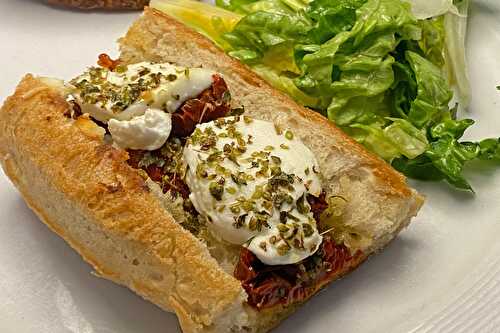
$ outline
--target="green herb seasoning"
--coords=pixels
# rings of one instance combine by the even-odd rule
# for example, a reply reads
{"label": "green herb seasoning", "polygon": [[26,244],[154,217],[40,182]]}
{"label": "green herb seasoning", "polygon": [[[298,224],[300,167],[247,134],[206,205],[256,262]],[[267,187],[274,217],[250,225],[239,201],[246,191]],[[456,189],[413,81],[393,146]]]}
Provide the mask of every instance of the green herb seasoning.
{"label": "green herb seasoning", "polygon": [[218,182],[211,182],[209,186],[209,190],[211,195],[218,201],[222,200],[222,198],[224,191],[224,187]]}
{"label": "green herb seasoning", "polygon": [[106,68],[94,67],[89,68],[87,72],[69,82],[75,87],[74,94],[79,102],[85,104],[94,104],[104,109],[108,109],[115,113],[121,112],[133,104],[141,100],[149,104],[153,98],[150,92],[160,86],[161,84],[175,81],[178,77],[173,74],[163,74],[160,72],[155,72],[147,65],[130,65],[130,66],[118,65],[113,72]]}
{"label": "green herb seasoning", "polygon": [[291,249],[291,248],[287,243],[283,243],[277,247],[277,251],[280,256],[283,256],[287,254]]}

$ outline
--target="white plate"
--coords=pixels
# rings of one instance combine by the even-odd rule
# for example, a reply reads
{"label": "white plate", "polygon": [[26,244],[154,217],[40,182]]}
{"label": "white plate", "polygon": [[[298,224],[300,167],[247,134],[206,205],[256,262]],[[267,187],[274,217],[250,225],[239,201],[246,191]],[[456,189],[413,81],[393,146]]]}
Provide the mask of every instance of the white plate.
{"label": "white plate", "polygon": [[[275,332],[500,332],[500,168],[494,169],[479,163],[469,168],[471,181],[477,191],[476,195],[455,192],[442,184],[415,183],[416,188],[428,196],[428,202],[411,227],[407,230],[381,254],[374,257],[346,278],[334,284],[311,301]],[[0,173],[0,332],[32,333],[96,333],[107,332],[134,333],[179,332],[175,316],[165,313],[123,288],[91,275],[91,268],[60,239],[49,231],[30,211],[4,175]],[[9,95],[22,75],[27,72],[66,78],[71,78],[96,60],[96,56],[103,50],[116,55],[115,39],[125,32],[136,13],[84,13],[55,9],[33,0],[1,0],[0,5],[0,100]],[[500,5],[497,0],[474,2],[471,15],[468,53],[473,92],[473,99],[470,116],[479,121],[469,134],[471,138],[500,135],[500,94],[495,88],[500,82]]]}

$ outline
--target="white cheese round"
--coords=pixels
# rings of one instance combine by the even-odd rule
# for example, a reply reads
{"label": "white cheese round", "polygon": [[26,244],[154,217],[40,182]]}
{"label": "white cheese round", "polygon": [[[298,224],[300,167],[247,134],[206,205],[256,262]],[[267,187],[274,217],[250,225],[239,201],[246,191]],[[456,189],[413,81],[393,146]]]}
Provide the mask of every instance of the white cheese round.
{"label": "white cheese round", "polygon": [[171,114],[165,112],[157,109],[147,109],[143,115],[135,117],[130,120],[122,120],[110,119],[108,123],[108,128],[115,143],[120,147],[124,149],[130,149],[153,150],[158,149],[166,143],[171,131]]}
{"label": "white cheese round", "polygon": [[264,264],[275,265],[296,263],[313,254],[318,248],[322,240],[306,199],[307,194],[318,196],[321,192],[321,184],[318,172],[318,164],[312,152],[290,131],[277,129],[273,123],[242,117],[230,117],[199,125],[189,139],[183,153],[184,158],[189,168],[186,175],[186,182],[191,191],[190,198],[197,211],[208,218],[210,228],[214,234],[227,241],[236,244],[245,244]]}
{"label": "white cheese round", "polygon": [[75,87],[72,95],[80,106],[83,113],[87,113],[95,119],[105,123],[111,119],[128,120],[143,114],[148,107],[160,109],[172,113],[186,100],[197,96],[204,90],[210,87],[212,82],[213,71],[201,68],[184,68],[165,63],[160,64],[156,63],[142,62],[119,67],[113,71],[103,68],[93,67],[70,82]]}

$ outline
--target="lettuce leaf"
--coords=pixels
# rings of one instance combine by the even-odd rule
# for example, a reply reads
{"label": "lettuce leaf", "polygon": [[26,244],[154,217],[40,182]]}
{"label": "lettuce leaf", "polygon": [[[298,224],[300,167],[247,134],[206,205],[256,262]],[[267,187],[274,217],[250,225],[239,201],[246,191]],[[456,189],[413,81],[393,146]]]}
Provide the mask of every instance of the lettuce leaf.
{"label": "lettuce leaf", "polygon": [[318,105],[318,99],[310,96],[306,94],[302,91],[296,87],[292,79],[284,75],[281,75],[276,71],[271,68],[264,65],[256,65],[251,68],[263,78],[270,83],[276,88],[286,93],[291,96],[302,105],[314,108]]}
{"label": "lettuce leaf", "polygon": [[423,57],[431,62],[440,68],[444,67],[446,63],[445,58],[445,51],[444,53],[445,45],[444,16],[443,16],[435,18],[419,21],[422,32],[422,38],[418,42]]}
{"label": "lettuce leaf", "polygon": [[341,0],[337,1],[325,0],[317,0],[310,3],[310,5],[307,9],[307,14],[315,24],[314,29],[311,30],[310,35],[311,39],[316,43],[320,44],[326,42],[327,40],[341,32],[350,30],[354,25],[356,21],[356,10],[364,4],[368,0]]}
{"label": "lettuce leaf", "polygon": [[490,139],[485,139],[479,142],[479,159],[483,160],[499,162],[500,160],[500,138],[488,138]]}
{"label": "lettuce leaf", "polygon": [[379,128],[373,125],[369,126],[360,124],[351,125],[351,128],[357,128],[364,129],[368,135],[364,136],[361,142],[384,159],[391,161],[399,157],[403,156],[409,159],[413,159],[424,153],[428,147],[428,142],[424,131],[418,129],[406,120],[400,119],[390,119],[393,123],[383,128]]}
{"label": "lettuce leaf", "polygon": [[431,143],[430,149],[426,151],[425,155],[432,161],[433,165],[445,175],[445,179],[452,185],[459,189],[472,190],[472,188],[462,175],[462,173],[465,162],[475,159],[478,155],[479,151],[477,145],[472,143],[460,143],[451,137],[447,136]]}
{"label": "lettuce leaf", "polygon": [[448,13],[458,14],[458,10],[455,6],[453,0],[406,0],[411,2],[412,12],[416,18],[422,20],[436,17],[441,16]]}
{"label": "lettuce leaf", "polygon": [[234,12],[242,14],[248,14],[260,11],[273,12],[285,14],[290,14],[306,8],[308,1],[300,0],[232,0],[228,1],[220,0],[214,0],[217,6],[228,10]]}
{"label": "lettuce leaf", "polygon": [[[238,58],[246,62],[254,62],[261,59],[266,52],[273,51],[279,54],[286,54],[295,44],[303,41],[307,41],[307,35],[311,27],[309,22],[299,15],[289,15],[273,12],[258,11],[245,16],[237,23],[232,31],[224,34],[222,38],[231,45],[233,54],[239,51],[251,51],[255,54],[255,58]],[[276,48],[282,49],[283,52],[276,52]],[[289,46],[284,48],[283,45]]]}
{"label": "lettuce leaf", "polygon": [[392,165],[395,169],[408,176],[415,179],[425,181],[440,181],[445,179],[445,174],[435,167],[434,163],[425,155],[421,155],[414,159],[410,159],[403,157],[393,160]]}
{"label": "lettuce leaf", "polygon": [[466,42],[467,19],[467,15],[469,8],[470,0],[462,0],[455,3],[458,9],[459,15],[447,13],[444,17],[445,43],[445,56],[446,60],[445,65],[448,76],[448,80],[452,86],[456,87],[460,102],[464,108],[468,107],[470,102],[470,83],[467,66],[465,40]]}
{"label": "lettuce leaf", "polygon": [[411,103],[410,109],[407,116],[409,121],[419,128],[425,127],[433,123],[435,118],[440,116],[444,112],[449,111],[448,105],[453,95],[441,73],[440,69],[429,61],[416,53],[407,50],[405,57],[414,73],[417,84],[417,97]]}

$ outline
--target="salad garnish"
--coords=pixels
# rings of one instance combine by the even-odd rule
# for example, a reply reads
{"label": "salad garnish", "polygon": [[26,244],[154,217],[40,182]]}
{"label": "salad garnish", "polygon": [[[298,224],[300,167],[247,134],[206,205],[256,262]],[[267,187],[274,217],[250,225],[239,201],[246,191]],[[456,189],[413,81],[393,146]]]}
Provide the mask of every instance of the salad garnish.
{"label": "salad garnish", "polygon": [[470,99],[465,57],[465,34],[470,0],[216,0],[217,7],[190,0],[153,0],[151,6],[166,12],[209,37],[230,55],[246,64],[276,88],[286,93],[299,103],[324,115],[356,140],[411,178],[436,181],[445,180],[455,188],[474,191],[463,175],[464,164],[473,160],[489,160],[500,162],[500,142],[498,138],[490,138],[475,142],[461,140],[464,133],[475,122],[471,119],[458,119],[459,110],[467,107]]}

